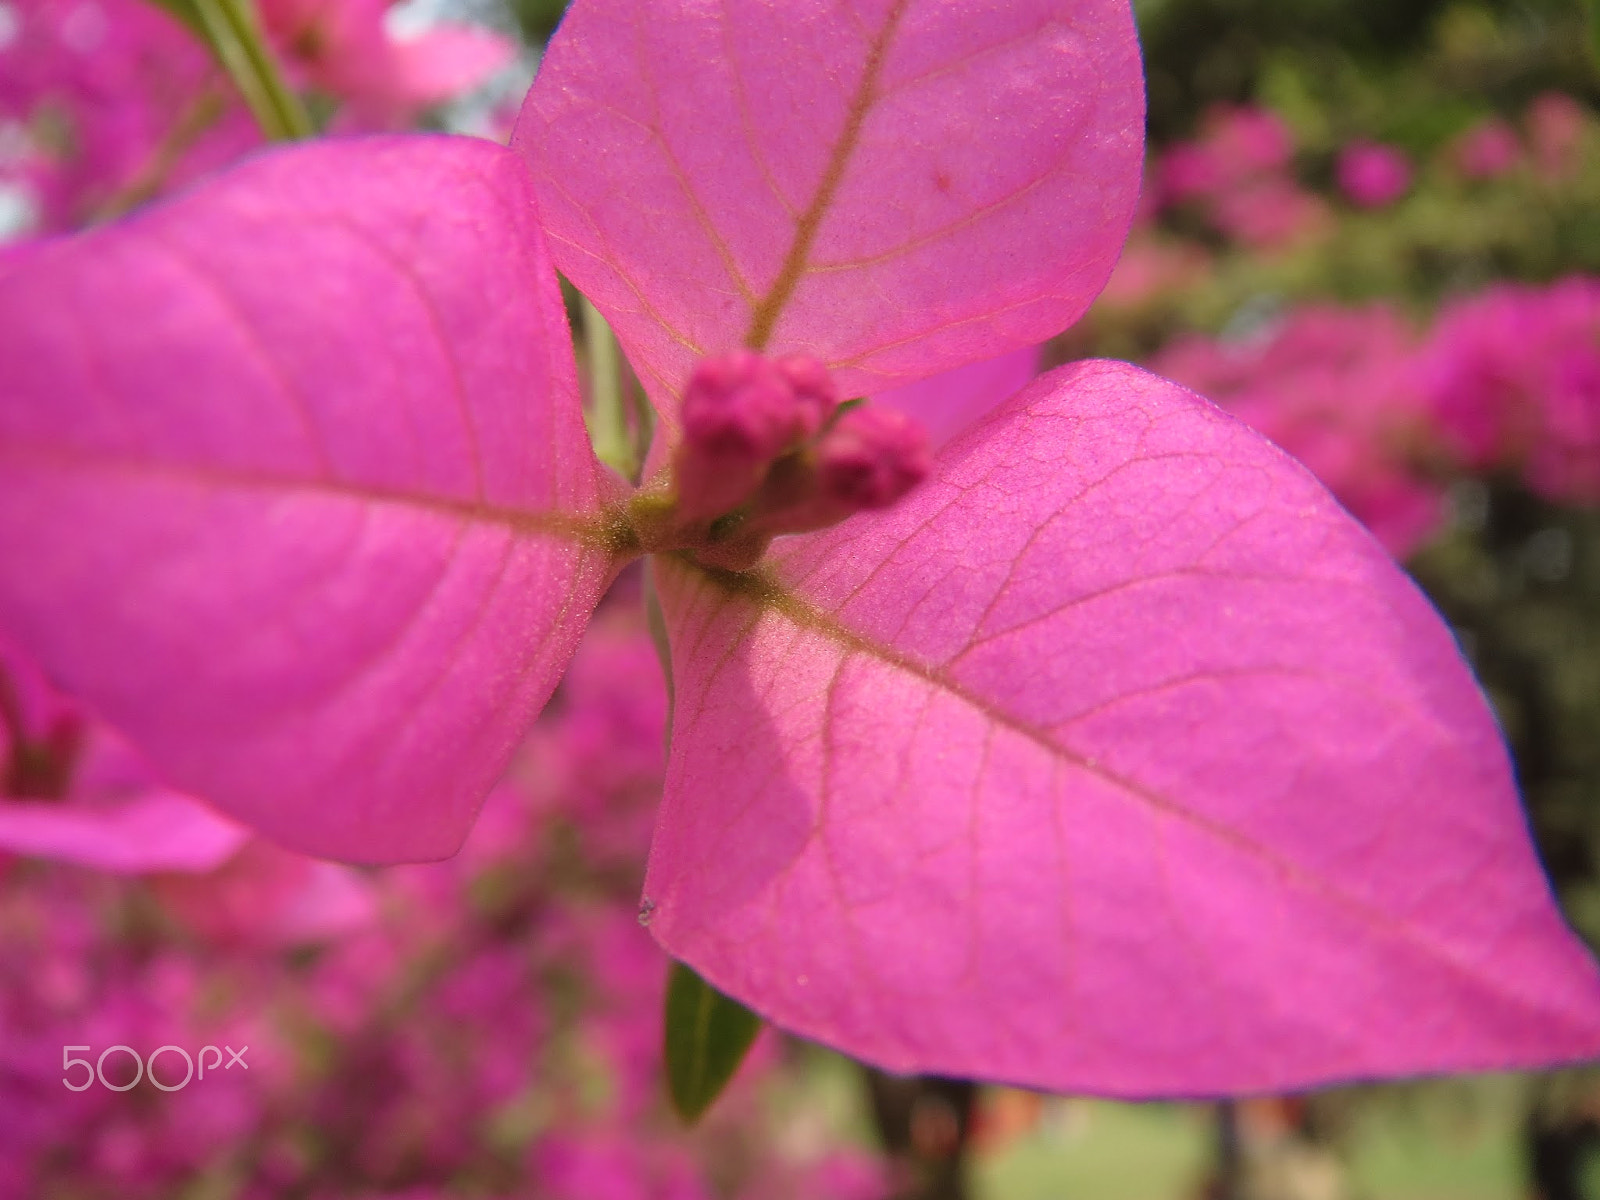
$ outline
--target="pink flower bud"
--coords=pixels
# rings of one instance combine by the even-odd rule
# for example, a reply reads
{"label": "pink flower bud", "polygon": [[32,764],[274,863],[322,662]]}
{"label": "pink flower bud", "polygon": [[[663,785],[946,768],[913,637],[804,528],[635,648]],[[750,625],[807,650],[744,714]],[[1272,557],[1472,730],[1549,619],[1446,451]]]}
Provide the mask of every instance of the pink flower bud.
{"label": "pink flower bud", "polygon": [[837,390],[825,366],[818,359],[806,354],[790,354],[775,360],[774,364],[793,389],[799,417],[804,425],[804,436],[809,436],[819,430],[838,404]]}
{"label": "pink flower bud", "polygon": [[932,466],[926,435],[919,425],[904,414],[888,408],[858,408],[845,413],[820,441],[817,451],[817,470],[823,496],[856,510],[882,508],[893,504],[927,476]]}
{"label": "pink flower bud", "polygon": [[682,402],[684,440],[677,457],[677,487],[681,514],[692,519],[712,517],[734,510],[754,494],[774,460],[816,433],[837,404],[837,394],[825,367],[813,357],[796,354],[773,361],[746,349],[703,359],[693,373]]}
{"label": "pink flower bud", "polygon": [[794,387],[777,365],[752,351],[740,350],[702,360],[696,367],[684,395],[681,409],[686,443],[713,457],[767,463],[805,430]]}

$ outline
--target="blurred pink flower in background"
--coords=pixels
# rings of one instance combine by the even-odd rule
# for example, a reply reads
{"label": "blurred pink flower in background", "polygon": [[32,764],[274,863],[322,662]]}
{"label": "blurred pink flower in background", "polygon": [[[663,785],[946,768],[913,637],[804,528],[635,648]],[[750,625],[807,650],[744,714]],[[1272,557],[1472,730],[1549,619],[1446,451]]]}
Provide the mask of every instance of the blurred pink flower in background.
{"label": "blurred pink flower in background", "polygon": [[1534,160],[1539,170],[1546,178],[1557,180],[1570,177],[1580,166],[1583,135],[1588,119],[1585,109],[1577,100],[1563,93],[1551,91],[1543,93],[1532,102],[1525,115],[1525,125]]}
{"label": "blurred pink flower in background", "polygon": [[376,894],[368,877],[350,868],[285,851],[261,839],[254,839],[220,868],[204,875],[164,875],[152,883],[172,917],[189,931],[213,943],[234,942],[286,948],[321,941],[365,927],[376,917]]}
{"label": "blurred pink flower in background", "polygon": [[[232,86],[197,35],[149,0],[16,0],[14,34],[0,45],[0,123],[15,122],[26,135],[20,152],[0,165],[0,181],[20,185],[31,199],[39,232],[61,231],[112,215],[213,171],[261,144],[260,134]],[[267,0],[260,13],[271,40],[296,85],[318,90],[339,104],[333,123],[341,131],[394,129],[409,125],[423,110],[469,91],[511,60],[516,51],[513,41],[486,30],[445,24],[397,38],[385,23],[389,0]]]}
{"label": "blurred pink flower in background", "polygon": [[1393,146],[1358,139],[1340,151],[1336,169],[1339,186],[1352,203],[1365,208],[1379,208],[1388,206],[1404,195],[1409,188],[1412,175],[1411,165],[1403,153]]}
{"label": "blurred pink flower in background", "polygon": [[1282,118],[1266,108],[1217,106],[1207,113],[1197,139],[1167,149],[1156,172],[1156,192],[1161,204],[1196,205],[1222,234],[1252,248],[1282,249],[1328,228],[1330,216],[1324,200],[1303,188],[1290,173],[1294,149],[1292,134]]}
{"label": "blurred pink flower in background", "polygon": [[1260,336],[1228,343],[1195,336],[1176,339],[1153,360],[1151,367],[1205,394],[1303,461],[1397,558],[1408,555],[1439,529],[1443,516],[1443,486],[1420,475],[1417,465],[1428,443],[1427,408],[1416,378],[1414,338],[1395,312],[1380,305],[1357,311],[1313,306],[1299,309]]}
{"label": "blurred pink flower in background", "polygon": [[259,134],[203,45],[174,18],[146,0],[19,0],[10,7],[16,22],[12,38],[0,44],[0,123],[17,122],[27,137],[16,158],[0,163],[0,180],[23,186],[32,199],[42,231],[72,229],[152,187],[174,187],[230,161],[259,142]]}
{"label": "blurred pink flower in background", "polygon": [[[67,1194],[93,1200],[163,1200],[198,1178],[224,1178],[247,1200],[299,1191],[333,1200],[363,1195],[460,1196],[461,1180],[495,1181],[511,1195],[656,1200],[726,1195],[731,1185],[742,1200],[883,1200],[889,1184],[881,1163],[818,1126],[802,1141],[776,1128],[766,1099],[782,1057],[777,1037],[763,1039],[722,1103],[691,1137],[666,1110],[661,1082],[661,1005],[668,961],[636,919],[637,891],[663,771],[664,678],[635,603],[638,577],[630,572],[592,624],[564,685],[456,859],[373,874],[300,857],[255,840],[218,872],[117,879],[46,862],[15,861],[28,885],[0,891],[0,1200]],[[248,1045],[249,1071],[214,1072],[147,1106],[98,1087],[77,1094],[62,1087],[61,1046],[89,1044],[93,1053],[123,1043],[146,1055],[159,1046]],[[182,1078],[181,1056],[168,1052],[158,1064],[164,1081]],[[106,1059],[111,1082],[133,1075],[125,1053]]]}
{"label": "blurred pink flower in background", "polygon": [[1482,181],[1502,176],[1516,167],[1522,157],[1522,147],[1515,131],[1502,117],[1487,117],[1463,133],[1453,145],[1453,158],[1458,170],[1468,179]]}
{"label": "blurred pink flower in background", "polygon": [[158,783],[124,739],[52,688],[21,654],[0,642],[0,863],[8,853],[45,857],[113,871],[211,870],[230,858],[250,836],[247,830],[195,799]]}
{"label": "blurred pink flower in background", "polygon": [[1521,471],[1532,489],[1552,499],[1591,504],[1600,498],[1600,280],[1572,276],[1546,288],[1504,284],[1445,306],[1429,343],[1423,368],[1432,411],[1448,448],[1467,469]]}
{"label": "blurred pink flower in background", "polygon": [[654,1147],[642,1144],[624,1130],[584,1136],[558,1135],[542,1139],[532,1153],[532,1176],[537,1182],[539,1195],[554,1200],[712,1200],[712,1194],[696,1173],[687,1152],[670,1146]]}
{"label": "blurred pink flower in background", "polygon": [[1600,280],[1576,275],[1545,287],[1505,284],[1446,304],[1424,337],[1414,337],[1395,311],[1380,305],[1353,311],[1315,305],[1299,308],[1258,334],[1231,342],[1195,335],[1174,339],[1152,361],[1153,368],[1208,395],[1303,461],[1400,558],[1421,546],[1441,525],[1444,480],[1453,472],[1510,473],[1551,501],[1583,505],[1600,501]]}
{"label": "blurred pink flower in background", "polygon": [[1214,223],[1221,232],[1246,246],[1261,249],[1284,248],[1326,232],[1331,228],[1331,214],[1325,200],[1284,175],[1257,179],[1221,194],[1214,203]]}
{"label": "blurred pink flower in background", "polygon": [[487,30],[459,25],[438,25],[404,38],[394,34],[385,21],[393,0],[261,0],[260,9],[263,24],[296,81],[343,101],[337,124],[341,131],[399,129],[411,124],[422,111],[471,90],[514,59],[517,47],[510,39]]}
{"label": "blurred pink flower in background", "polygon": [[1203,247],[1190,240],[1171,239],[1135,234],[1125,249],[1096,306],[1127,310],[1136,310],[1163,296],[1167,296],[1202,279],[1212,267],[1212,258]]}
{"label": "blurred pink flower in background", "polygon": [[1161,158],[1159,176],[1162,193],[1169,201],[1178,202],[1199,199],[1214,199],[1249,179],[1280,174],[1289,166],[1295,146],[1288,125],[1275,113],[1265,108],[1217,106],[1207,112],[1196,139],[1170,147]]}
{"label": "blurred pink flower in background", "polygon": [[1246,106],[1231,108],[1223,105],[1208,114],[1205,124],[1204,139],[1224,164],[1229,174],[1267,174],[1286,169],[1294,153],[1294,140],[1288,125],[1278,113],[1266,108]]}
{"label": "blurred pink flower in background", "polygon": [[[30,886],[0,894],[0,1195],[9,1200],[45,1195],[146,1198],[169,1196],[182,1181],[231,1166],[250,1151],[252,1138],[265,1114],[273,1112],[293,1074],[294,1055],[288,1040],[267,1015],[265,999],[276,977],[268,962],[230,961],[154,935],[160,927],[146,906],[125,903],[137,885],[58,868],[33,874]],[[178,1045],[193,1058],[206,1045],[248,1047],[249,1070],[217,1071],[161,1096],[158,1104],[129,1104],[129,1098],[98,1084],[77,1092],[63,1087],[63,1046],[92,1046],[91,1064],[110,1046],[125,1045],[144,1056],[164,1045]],[[136,1076],[130,1054],[118,1051],[103,1062],[108,1083],[128,1082]],[[156,1077],[175,1087],[184,1079],[182,1055],[170,1052],[157,1060]]]}

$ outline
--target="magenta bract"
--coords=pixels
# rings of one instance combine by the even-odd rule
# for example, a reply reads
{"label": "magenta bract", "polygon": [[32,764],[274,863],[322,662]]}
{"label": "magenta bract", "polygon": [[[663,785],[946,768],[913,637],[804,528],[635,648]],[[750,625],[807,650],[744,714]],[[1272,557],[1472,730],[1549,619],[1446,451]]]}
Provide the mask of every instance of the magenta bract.
{"label": "magenta bract", "polygon": [[131,736],[165,778],[298,850],[362,862],[441,857],[458,847],[482,798],[558,678],[611,569],[610,555],[570,532],[599,502],[602,484],[583,429],[566,323],[522,170],[506,152],[483,141],[418,138],[323,143],[260,158],[197,192],[122,225],[41,248],[0,280],[0,474],[0,624],[62,684]]}
{"label": "magenta bract", "polygon": [[1086,363],[1050,373],[942,452],[932,481],[891,512],[779,544],[763,577],[707,576],[666,560],[658,571],[677,688],[667,792],[646,886],[655,934],[669,950],[787,1026],[895,1069],[996,1077],[1055,1090],[1135,1096],[1267,1090],[1382,1074],[1497,1067],[1600,1052],[1594,965],[1556,915],[1527,837],[1499,735],[1444,625],[1404,575],[1303,468],[1193,394],[1124,364]]}
{"label": "magenta bract", "polygon": [[[0,628],[136,741],[165,776],[292,846],[372,862],[448,854],[563,667],[597,597],[620,564],[650,544],[670,635],[675,704],[667,789],[647,881],[651,928],[666,948],[776,1022],[885,1065],[1132,1096],[1274,1090],[1371,1075],[1546,1064],[1600,1053],[1600,978],[1556,912],[1526,834],[1499,733],[1446,628],[1385,553],[1300,466],[1202,399],[1124,364],[1084,363],[1048,374],[943,446],[927,481],[894,507],[776,543],[730,572],[695,542],[655,543],[676,501],[658,473],[632,498],[599,468],[583,436],[570,345],[546,249],[614,324],[666,422],[652,465],[671,463],[679,395],[698,359],[739,349],[816,355],[847,397],[913,383],[1034,345],[1077,316],[1106,279],[1135,206],[1142,111],[1136,42],[1124,0],[974,5],[894,0],[709,8],[645,0],[577,0],[525,105],[513,154],[483,143],[424,138],[324,144],[275,154],[126,225],[23,255],[0,276]],[[1006,391],[950,401],[959,373],[922,392],[936,409],[972,420]]]}
{"label": "magenta bract", "polygon": [[658,405],[670,411],[696,359],[747,342],[775,353],[806,350],[831,367],[845,396],[877,392],[1038,342],[1062,330],[1086,309],[1111,271],[1136,202],[1142,153],[1143,98],[1136,38],[1126,0],[1040,0],[994,5],[862,0],[845,11],[822,0],[690,8],[663,0],[597,0],[574,5],[552,42],[512,139],[533,170],[556,265],[605,312]]}

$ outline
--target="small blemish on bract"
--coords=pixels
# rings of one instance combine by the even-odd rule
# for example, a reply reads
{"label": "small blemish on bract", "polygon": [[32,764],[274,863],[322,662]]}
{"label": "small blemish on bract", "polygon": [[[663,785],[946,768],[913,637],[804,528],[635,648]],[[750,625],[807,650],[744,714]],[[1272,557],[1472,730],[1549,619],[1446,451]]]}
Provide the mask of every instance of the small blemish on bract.
{"label": "small blemish on bract", "polygon": [[656,903],[647,896],[642,898],[637,913],[638,923],[642,926],[648,926],[656,909]]}

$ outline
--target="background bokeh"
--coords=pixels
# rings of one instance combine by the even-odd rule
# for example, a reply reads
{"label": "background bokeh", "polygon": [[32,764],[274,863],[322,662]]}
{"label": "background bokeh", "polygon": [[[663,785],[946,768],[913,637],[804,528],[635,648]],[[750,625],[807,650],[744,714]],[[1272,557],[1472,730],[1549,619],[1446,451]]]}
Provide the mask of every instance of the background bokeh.
{"label": "background bokeh", "polygon": [[[873,1075],[830,1053],[768,1033],[707,1121],[689,1132],[667,1110],[660,1081],[660,1008],[667,967],[634,912],[662,765],[663,685],[648,635],[621,602],[603,610],[575,665],[458,859],[432,866],[361,871],[302,860],[258,841],[219,843],[211,860],[130,871],[89,850],[11,843],[0,854],[0,1197],[549,1197],[560,1200],[956,1197],[1118,1200],[1562,1200],[1600,1196],[1600,1073],[1433,1080],[1216,1105],[1128,1105]],[[1138,360],[1211,396],[1304,460],[1411,571],[1455,627],[1507,729],[1537,842],[1570,921],[1600,947],[1600,27],[1579,0],[1141,0],[1136,6],[1148,63],[1150,150],[1144,199],[1126,254],[1099,304],[1043,352],[1047,364],[1095,354]],[[0,0],[0,224],[12,243],[108,219],[234,160],[261,141],[248,112],[181,19],[145,0]],[[330,132],[425,127],[505,137],[560,0],[261,0],[262,23],[315,121]],[[106,767],[115,742],[0,645],[0,814],[53,803],[111,812],[138,784]],[[178,1090],[65,1091],[56,1059],[62,1045],[248,1045],[250,1066]]]}

